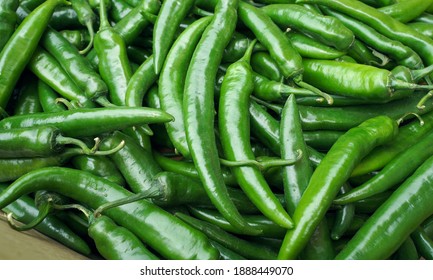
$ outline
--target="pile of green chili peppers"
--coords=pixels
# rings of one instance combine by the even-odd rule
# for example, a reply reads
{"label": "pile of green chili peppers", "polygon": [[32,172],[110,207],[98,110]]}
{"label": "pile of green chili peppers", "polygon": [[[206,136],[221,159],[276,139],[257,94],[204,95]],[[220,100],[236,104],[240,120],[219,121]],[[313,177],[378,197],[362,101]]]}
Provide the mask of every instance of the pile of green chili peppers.
{"label": "pile of green chili peppers", "polygon": [[433,101],[433,0],[59,0],[1,0],[0,6],[0,208],[10,226],[18,231],[33,229],[92,259],[127,260],[135,259],[154,260],[327,260],[331,259],[384,260],[433,259]]}

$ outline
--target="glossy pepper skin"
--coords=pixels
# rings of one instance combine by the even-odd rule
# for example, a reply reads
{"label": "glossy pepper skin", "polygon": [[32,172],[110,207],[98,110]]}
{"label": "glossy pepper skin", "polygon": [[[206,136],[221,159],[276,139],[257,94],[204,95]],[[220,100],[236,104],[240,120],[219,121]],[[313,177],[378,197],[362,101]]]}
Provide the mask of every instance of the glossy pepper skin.
{"label": "glossy pepper skin", "polygon": [[129,230],[127,228],[119,226],[111,219],[104,215],[97,217],[93,217],[89,223],[88,234],[92,238],[99,253],[107,260],[158,260],[159,258],[149,251],[139,238]]}
{"label": "glossy pepper skin", "polygon": [[154,25],[153,34],[153,43],[152,47],[154,56],[154,65],[155,73],[159,74],[166,57],[175,38],[176,32],[179,25],[193,7],[195,0],[189,0],[181,1],[175,0],[168,0],[163,2],[159,11],[157,19]]}
{"label": "glossy pepper skin", "polygon": [[379,31],[384,35],[390,38],[401,42],[411,48],[419,54],[425,65],[429,65],[433,64],[433,40],[426,36],[420,34],[404,24],[393,18],[382,13],[373,7],[367,5],[359,1],[343,0],[333,1],[335,0],[297,0],[296,4],[313,4],[324,5],[330,8],[348,15],[361,21],[369,25]]}
{"label": "glossy pepper skin", "polygon": [[[56,7],[68,3],[64,0],[50,0],[45,2],[31,13],[28,17],[27,16],[16,29],[0,53],[0,69],[2,69],[2,73],[0,77],[0,108],[5,108],[9,100],[13,90],[21,74],[24,70],[32,55],[35,50],[42,35],[48,25],[50,18]],[[17,54],[17,49],[20,52]]]}
{"label": "glossy pepper skin", "polygon": [[352,170],[359,161],[376,146],[389,142],[398,132],[397,122],[385,116],[380,116],[367,120],[360,125],[350,130],[339,139],[328,152],[313,173],[309,183],[293,215],[293,220],[297,226],[292,230],[288,231],[284,239],[282,249],[279,254],[279,259],[293,259],[300,253],[308,241],[317,226],[323,218],[342,185],[349,177]]}
{"label": "glossy pepper skin", "polygon": [[182,32],[174,42],[170,50],[167,55],[159,76],[158,93],[161,105],[161,109],[172,115],[175,121],[165,124],[168,136],[179,154],[189,159],[190,155],[188,144],[186,139],[182,108],[183,91],[185,78],[189,63],[196,46],[204,30],[210,22],[213,17],[205,17],[194,22]]}
{"label": "glossy pepper skin", "polygon": [[94,48],[96,51],[99,62],[98,67],[100,75],[107,85],[109,94],[109,98],[112,103],[118,106],[126,105],[126,94],[128,83],[132,76],[132,72],[126,50],[126,45],[124,40],[120,34],[116,32],[114,28],[109,24],[104,1],[100,1],[100,29],[96,34],[94,40]]}
{"label": "glossy pepper skin", "polygon": [[[90,255],[91,250],[88,244],[59,219],[53,216],[48,216],[39,224],[34,229],[70,248],[84,255]],[[13,213],[13,218],[23,223],[29,223],[37,217],[39,211],[35,204],[34,199],[29,196],[25,195],[19,198],[18,198],[7,206],[1,209],[6,213]],[[0,192],[4,191],[8,186],[3,184],[0,187]]]}
{"label": "glossy pepper skin", "polygon": [[391,71],[373,66],[357,64],[346,62],[326,60],[303,59],[304,71],[304,80],[322,90],[331,94],[382,101],[388,101],[401,98],[412,94],[414,90],[418,88],[428,89],[430,88],[397,79],[393,76]]}
{"label": "glossy pepper skin", "polygon": [[16,14],[16,10],[19,4],[19,0],[5,0],[0,3],[0,51],[1,51],[9,39],[12,35],[14,33],[18,18]]}
{"label": "glossy pepper skin", "polygon": [[284,30],[288,28],[292,28],[309,35],[317,40],[330,46],[334,47],[338,50],[343,51],[347,50],[353,43],[355,39],[355,36],[351,30],[345,26],[338,20],[332,17],[320,15],[300,5],[292,4],[272,4],[261,8],[268,16]]}
{"label": "glossy pepper skin", "polygon": [[164,122],[172,120],[171,116],[161,110],[149,108],[140,108],[117,107],[111,108],[76,109],[66,111],[47,113],[39,113],[23,116],[13,116],[5,118],[0,121],[0,128],[5,129],[32,127],[46,125],[52,125],[58,128],[67,136],[73,137],[90,136],[98,135],[102,133],[127,128],[136,125],[148,123],[155,123]]}
{"label": "glossy pepper skin", "polygon": [[[145,200],[135,202],[107,210],[105,214],[118,224],[127,228],[135,234],[143,241],[165,258],[170,259],[218,259],[218,251],[210,245],[206,236],[188,226],[180,220],[164,210]],[[21,177],[0,194],[0,209],[11,203],[21,195],[39,190],[49,190],[57,192],[95,209],[106,203],[130,196],[132,193],[123,188],[109,181],[86,172],[68,168],[55,167],[37,169]]]}
{"label": "glossy pepper skin", "polygon": [[213,20],[206,28],[193,54],[187,73],[183,98],[183,110],[187,141],[192,158],[209,196],[220,212],[237,228],[245,232],[258,233],[249,227],[230,200],[226,188],[221,172],[221,169],[214,131],[214,88],[216,75],[225,47],[228,43],[236,25],[238,1],[232,1],[222,0],[216,6]]}
{"label": "glossy pepper skin", "polygon": [[336,257],[336,259],[385,259],[395,252],[410,234],[426,219],[433,213],[432,204],[430,200],[432,190],[431,185],[433,178],[432,170],[433,162],[433,157],[429,157],[414,173],[414,174],[398,187],[391,195],[370,217]]}
{"label": "glossy pepper skin", "polygon": [[[242,58],[228,67],[224,80],[221,87],[218,112],[220,137],[223,151],[227,159],[233,161],[252,160],[256,159],[251,147],[250,136],[248,106],[249,98],[253,90],[254,85],[250,60],[253,43]],[[260,170],[256,167],[245,166],[243,167],[233,167],[232,171],[235,175],[240,186],[251,200],[263,214],[276,223],[283,227],[289,228],[293,227],[291,219],[271,190]]]}

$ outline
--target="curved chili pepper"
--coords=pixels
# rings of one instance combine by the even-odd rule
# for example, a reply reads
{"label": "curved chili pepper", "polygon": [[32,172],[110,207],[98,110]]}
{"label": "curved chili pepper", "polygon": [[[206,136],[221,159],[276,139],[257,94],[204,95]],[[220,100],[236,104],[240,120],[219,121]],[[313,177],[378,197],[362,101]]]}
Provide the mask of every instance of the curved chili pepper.
{"label": "curved chili pepper", "polygon": [[159,77],[159,87],[158,94],[161,104],[161,109],[172,115],[175,120],[165,125],[168,135],[173,145],[180,154],[188,158],[190,155],[189,148],[186,140],[185,129],[182,110],[182,101],[184,85],[184,81],[190,60],[196,45],[204,30],[212,19],[212,17],[205,17],[194,22],[178,36],[167,55]]}
{"label": "curved chili pepper", "polygon": [[283,76],[280,70],[276,64],[267,52],[255,52],[251,57],[251,65],[254,71],[263,76],[271,80],[275,81],[280,82],[283,80]]}
{"label": "curved chili pepper", "polygon": [[[248,107],[249,97],[253,90],[253,82],[252,71],[249,61],[254,44],[251,44],[243,58],[228,67],[221,89],[218,109],[220,138],[224,154],[228,160],[238,161],[255,159],[250,142],[249,120]],[[293,226],[291,219],[272,192],[258,168],[250,167],[231,168],[240,186],[251,200],[263,214],[281,226],[289,228]]]}
{"label": "curved chili pepper", "polygon": [[336,259],[385,259],[392,255],[413,231],[426,219],[433,213],[432,205],[429,199],[432,189],[429,182],[433,179],[432,176],[433,157],[430,157],[403,183],[399,186],[383,204],[375,211],[336,257]]}
{"label": "curved chili pepper", "polygon": [[[126,227],[162,256],[168,259],[218,259],[218,251],[210,245],[206,236],[188,226],[184,222],[146,200],[141,200],[136,202],[124,205],[107,210],[105,214],[121,226]],[[94,209],[106,203],[130,196],[130,192],[111,182],[86,172],[67,168],[51,167],[36,170],[21,177],[0,194],[0,208],[3,208],[23,194],[40,190],[54,191],[73,199]]]}
{"label": "curved chili pepper", "polygon": [[183,98],[183,109],[187,140],[191,156],[197,169],[204,187],[206,187],[209,196],[220,212],[237,228],[247,233],[259,233],[247,224],[229,199],[221,172],[214,132],[214,116],[213,112],[215,76],[222,57],[223,51],[228,42],[236,24],[238,1],[229,1],[225,0],[218,2],[213,19],[204,32],[197,46],[190,63],[187,73]]}
{"label": "curved chili pepper", "polygon": [[[13,90],[21,74],[24,70],[31,58],[45,29],[48,25],[50,17],[57,6],[67,4],[66,0],[49,0],[45,2],[26,17],[16,29],[0,53],[0,69],[2,69],[2,73],[0,76],[0,108],[5,108],[9,100]],[[20,50],[19,56],[15,54],[17,50]]]}
{"label": "curved chili pepper", "polygon": [[72,137],[93,136],[108,132],[148,123],[155,123],[164,122],[172,120],[171,116],[161,110],[149,108],[117,107],[112,108],[102,108],[76,109],[67,111],[47,113],[39,113],[23,116],[13,116],[5,118],[0,121],[0,128],[6,129],[32,127],[46,125],[51,125],[58,128],[67,136]]}
{"label": "curved chili pepper", "polygon": [[360,159],[373,149],[374,147],[390,141],[397,134],[398,130],[397,122],[385,116],[380,116],[367,120],[357,127],[351,129],[338,140],[329,151],[315,170],[305,191],[293,215],[293,218],[296,225],[294,229],[287,231],[283,244],[279,254],[279,259],[295,258],[302,250],[311,236],[314,230],[323,218],[325,214],[342,185],[349,177],[351,172]]}
{"label": "curved chili pepper", "polygon": [[0,52],[3,48],[7,42],[14,32],[18,19],[16,12],[19,5],[19,0],[5,0],[0,3]]}

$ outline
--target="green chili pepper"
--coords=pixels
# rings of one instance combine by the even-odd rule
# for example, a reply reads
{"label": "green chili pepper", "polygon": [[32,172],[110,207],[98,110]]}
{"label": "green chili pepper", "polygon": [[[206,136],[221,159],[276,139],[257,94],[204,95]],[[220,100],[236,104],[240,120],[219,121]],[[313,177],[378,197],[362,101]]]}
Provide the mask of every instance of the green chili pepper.
{"label": "green chili pepper", "polygon": [[159,77],[159,89],[158,94],[161,104],[161,109],[172,115],[175,121],[165,124],[169,138],[178,152],[185,157],[189,157],[190,153],[186,139],[184,121],[183,123],[182,102],[184,81],[190,60],[196,45],[204,30],[212,19],[212,17],[205,17],[194,22],[183,32],[179,36],[175,41],[167,55]]}
{"label": "green chili pepper", "polygon": [[62,67],[76,84],[84,93],[86,98],[104,105],[107,103],[106,96],[108,92],[108,88],[106,84],[99,75],[92,67],[89,61],[79,53],[77,49],[71,46],[63,36],[53,29],[49,28],[41,39],[41,45],[56,58]]}
{"label": "green chili pepper", "polygon": [[399,41],[388,38],[369,26],[344,14],[336,12],[328,8],[324,7],[322,9],[325,13],[338,19],[347,27],[352,30],[356,37],[366,43],[373,48],[395,60],[398,64],[406,66],[410,68],[415,69],[422,67],[423,64],[421,59],[416,52]]}
{"label": "green chili pepper", "polygon": [[404,260],[419,260],[420,258],[418,251],[416,247],[412,238],[408,237],[393,255],[391,259]]}
{"label": "green chili pepper", "polygon": [[252,65],[254,71],[263,76],[269,79],[274,81],[281,82],[283,79],[282,73],[276,64],[267,52],[256,52],[252,55],[251,60],[251,67]]}
{"label": "green chili pepper", "polygon": [[209,196],[220,212],[237,228],[247,233],[259,233],[247,224],[229,199],[221,172],[213,126],[214,90],[215,78],[225,46],[227,45],[236,25],[238,1],[224,1],[218,2],[213,19],[204,32],[201,39],[198,43],[190,63],[187,73],[183,98],[183,110],[187,141],[191,155],[201,180],[207,191]]}
{"label": "green chili pepper", "polygon": [[63,97],[72,102],[77,107],[95,107],[94,103],[88,99],[77,85],[54,57],[44,49],[39,47],[34,51],[33,55],[28,64],[28,69],[32,72],[41,80],[52,88]]}
{"label": "green chili pepper", "polygon": [[[250,142],[249,120],[248,107],[249,97],[253,90],[254,81],[253,83],[252,71],[249,61],[254,43],[251,44],[243,58],[229,66],[221,87],[218,112],[220,137],[224,154],[228,160],[238,161],[255,159]],[[272,192],[258,168],[250,167],[240,167],[231,169],[240,186],[251,200],[263,214],[281,226],[288,228],[292,227],[291,219]]]}
{"label": "green chili pepper", "polygon": [[183,20],[194,5],[194,0],[179,1],[175,0],[168,0],[163,2],[153,29],[153,43],[154,65],[155,73],[159,74],[160,71],[164,63],[166,55],[167,55],[174,40],[176,31],[182,20]]}
{"label": "green chili pepper", "polygon": [[[402,182],[427,159],[433,154],[433,150],[431,144],[433,133],[428,133],[422,137],[419,141],[400,153],[381,169],[379,173],[365,183],[342,195],[336,198],[333,203],[340,204],[344,204],[356,201],[387,190],[395,186]],[[419,156],[416,157],[412,156],[415,154]]]}
{"label": "green chili pepper", "polygon": [[153,160],[152,152],[138,145],[133,139],[119,131],[115,131],[113,134],[103,139],[100,150],[111,149],[123,141],[125,142],[124,147],[116,153],[110,155],[110,157],[116,165],[125,179],[132,192],[137,193],[148,191],[152,187],[150,183],[154,176],[162,170],[157,163]]}
{"label": "green chili pepper", "polygon": [[13,115],[29,114],[42,112],[42,108],[39,97],[38,92],[35,88],[36,88],[38,83],[38,79],[32,75],[23,75],[22,78],[22,86],[19,91],[18,96],[15,101],[13,105]]}
{"label": "green chili pepper", "polygon": [[[66,0],[50,0],[45,2],[24,19],[14,32],[11,37],[3,48],[0,54],[0,68],[2,72],[0,79],[0,108],[5,108],[9,100],[13,90],[21,74],[24,70],[31,58],[45,29],[54,10],[57,6],[67,4]],[[15,53],[19,50],[19,54]]]}
{"label": "green chili pepper", "polygon": [[400,80],[395,78],[390,71],[373,66],[328,60],[323,60],[303,59],[304,71],[304,77],[305,81],[322,90],[331,94],[340,95],[373,100],[380,100],[387,101],[404,97],[414,93],[413,91],[419,89],[431,89],[432,86],[415,84]]}
{"label": "green chili pepper", "polygon": [[166,113],[158,109],[146,108],[119,107],[117,108],[108,108],[78,109],[67,111],[48,113],[38,113],[25,116],[13,116],[5,118],[0,121],[0,128],[5,129],[32,127],[44,125],[51,125],[58,128],[67,136],[72,137],[93,136],[108,132],[148,123],[156,123],[169,121],[173,118]]}
{"label": "green chili pepper", "polygon": [[[286,208],[289,214],[293,215],[303,193],[308,185],[309,180],[313,172],[313,168],[308,156],[307,147],[303,137],[300,117],[295,98],[292,94],[287,100],[282,111],[279,133],[281,156],[282,159],[287,159],[293,157],[297,150],[301,150],[302,156],[298,162],[291,166],[283,167],[282,172],[284,195],[286,203]],[[302,257],[308,259],[333,259],[335,255],[332,247],[326,220],[324,219],[317,227],[313,236],[305,248]]]}
{"label": "green chili pepper", "polygon": [[3,48],[7,42],[14,32],[18,19],[16,12],[19,5],[19,0],[4,0],[0,5],[0,52]]}
{"label": "green chili pepper", "polygon": [[378,8],[377,10],[403,23],[407,23],[416,18],[424,12],[433,4],[433,1],[429,0],[424,1],[420,0],[413,0],[409,1],[397,1],[397,3]]}
{"label": "green chili pepper", "polygon": [[44,82],[42,80],[38,80],[37,90],[42,108],[44,112],[56,112],[65,111],[66,109],[63,105],[58,102],[59,95],[50,87]]}
{"label": "green chili pepper", "polygon": [[342,250],[336,257],[336,259],[385,259],[392,255],[418,226],[433,213],[432,205],[429,199],[431,195],[431,186],[429,182],[432,180],[432,171],[433,157],[430,157],[403,183],[391,195],[369,218]]}
{"label": "green chili pepper", "polygon": [[72,8],[76,11],[78,19],[82,25],[86,27],[88,31],[90,38],[88,45],[82,50],[80,50],[80,54],[86,54],[93,46],[94,34],[94,30],[93,26],[97,19],[97,17],[94,13],[88,1],[82,0],[70,0]]}
{"label": "green chili pepper", "polygon": [[295,258],[302,250],[311,236],[314,230],[323,218],[325,214],[342,185],[349,177],[352,170],[359,161],[376,146],[389,142],[398,132],[397,122],[385,116],[380,116],[367,120],[357,127],[350,129],[347,133],[340,137],[316,168],[304,193],[293,215],[293,218],[296,225],[294,229],[287,231],[283,244],[279,254],[279,259]]}
{"label": "green chili pepper", "polygon": [[275,4],[271,5],[267,5],[261,9],[276,23],[283,29],[292,28],[302,32],[314,38],[319,41],[342,51],[347,50],[352,44],[355,39],[355,36],[351,30],[342,24],[339,20],[332,17],[323,16],[312,11],[300,5],[292,4]]}
{"label": "green chili pepper", "polygon": [[297,0],[296,3],[301,4],[314,4],[323,5],[340,12],[348,15],[371,26],[384,35],[390,38],[401,42],[411,48],[420,55],[425,65],[429,65],[433,64],[433,40],[415,31],[411,28],[395,19],[390,16],[386,15],[375,8],[367,5],[359,1],[343,0],[334,1],[326,0]]}
{"label": "green chili pepper", "polygon": [[105,259],[112,260],[157,260],[159,258],[149,251],[138,237],[128,229],[117,225],[113,220],[106,216],[101,216],[99,217],[94,217],[90,219],[88,231],[89,236],[94,240],[97,250]]}
{"label": "green chili pepper", "polygon": [[119,185],[124,186],[126,185],[125,179],[117,167],[116,164],[107,157],[103,156],[83,155],[79,155],[71,158],[70,162],[74,168],[92,173],[99,176],[107,179]]}
{"label": "green chili pepper", "polygon": [[113,27],[109,24],[104,1],[100,1],[100,27],[95,36],[94,45],[99,61],[99,72],[102,78],[108,86],[110,101],[114,104],[120,106],[125,104],[125,99],[128,83],[132,75],[132,72],[127,55],[125,42],[121,35],[117,33]]}
{"label": "green chili pepper", "polygon": [[353,171],[351,177],[354,177],[366,174],[373,171],[379,170],[382,168],[396,156],[410,147],[417,142],[433,128],[433,113],[430,113],[423,115],[421,124],[417,119],[401,127],[399,133],[393,141],[380,147],[377,147],[358,164]]}
{"label": "green chili pepper", "polygon": [[[39,224],[34,229],[66,246],[86,256],[90,255],[91,250],[88,244],[67,226],[54,216],[48,216]],[[17,199],[1,210],[7,213],[12,213],[13,218],[23,223],[28,223],[35,219],[39,212],[35,205],[34,199],[26,195]],[[4,191],[7,187],[3,185],[0,185],[0,191]]]}
{"label": "green chili pepper", "polygon": [[144,97],[154,83],[158,80],[158,76],[155,72],[153,55],[150,55],[139,67],[134,73],[131,77],[126,89],[125,98],[125,104],[128,106],[142,106]]}
{"label": "green chili pepper", "polygon": [[418,227],[414,232],[412,232],[410,236],[411,236],[419,254],[425,259],[428,260],[432,260],[433,258],[433,241],[426,233],[423,229],[422,227]]}
{"label": "green chili pepper", "polygon": [[220,259],[223,260],[245,260],[245,258],[231,250],[225,247],[217,242],[210,240],[210,242],[220,253]]}
{"label": "green chili pepper", "polygon": [[[206,236],[200,232],[195,230],[177,218],[146,200],[142,200],[124,205],[107,210],[105,214],[118,224],[127,228],[166,259],[218,259],[218,251],[210,245]],[[23,176],[12,184],[0,194],[0,208],[3,208],[22,195],[39,190],[55,191],[78,202],[94,209],[109,202],[114,201],[130,196],[130,192],[111,182],[86,172],[68,168],[53,167],[36,170]]]}
{"label": "green chili pepper", "polygon": [[90,40],[89,34],[88,34],[87,30],[83,29],[79,29],[75,30],[61,30],[60,33],[68,42],[76,48],[78,49],[82,49],[87,45],[89,44]]}

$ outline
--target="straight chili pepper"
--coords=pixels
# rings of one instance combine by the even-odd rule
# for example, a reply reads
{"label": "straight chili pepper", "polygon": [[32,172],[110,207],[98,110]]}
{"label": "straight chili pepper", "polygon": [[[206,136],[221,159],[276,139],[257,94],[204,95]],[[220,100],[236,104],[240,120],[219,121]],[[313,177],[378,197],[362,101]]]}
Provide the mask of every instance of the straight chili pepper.
{"label": "straight chili pepper", "polygon": [[[126,227],[166,259],[218,259],[218,251],[210,245],[205,235],[187,225],[178,218],[145,200],[141,200],[136,202],[124,205],[107,210],[105,214],[121,226]],[[37,170],[23,176],[12,184],[0,194],[0,208],[3,208],[22,195],[39,190],[55,191],[78,202],[94,209],[104,204],[130,196],[131,192],[109,181],[96,176],[89,173],[68,168],[52,167]]]}
{"label": "straight chili pepper", "polygon": [[17,14],[16,16],[16,11],[19,5],[19,0],[5,0],[0,3],[0,52],[3,48],[7,42],[14,32],[18,19]]}
{"label": "straight chili pepper", "polygon": [[194,0],[187,0],[183,1],[173,0],[168,0],[163,2],[159,11],[157,19],[154,25],[153,34],[153,48],[154,69],[156,74],[158,75],[164,63],[166,55],[167,55],[174,40],[177,29],[181,22],[192,8],[194,4]]}
{"label": "straight chili pepper", "polygon": [[209,196],[218,209],[233,226],[246,233],[258,234],[257,230],[251,228],[239,213],[229,198],[221,172],[214,131],[214,87],[217,70],[222,58],[223,50],[228,43],[236,25],[238,1],[232,1],[222,0],[216,6],[213,19],[204,32],[201,39],[198,43],[190,63],[187,73],[183,98],[183,110],[187,141],[191,155],[202,182]]}
{"label": "straight chili pepper", "polygon": [[47,113],[39,113],[23,116],[13,116],[5,118],[0,121],[0,127],[4,129],[33,127],[45,125],[51,125],[58,128],[67,136],[72,137],[93,136],[108,132],[148,123],[158,123],[172,120],[171,116],[161,110],[149,108],[117,107],[119,108],[107,108],[77,109],[59,112]]}
{"label": "straight chili pepper", "polygon": [[[43,33],[48,25],[49,19],[57,6],[67,4],[68,2],[64,0],[48,0],[36,9],[27,17],[23,21],[16,29],[11,37],[1,51],[0,56],[0,68],[2,72],[0,76],[0,108],[4,109],[6,107],[16,83],[30,60],[34,52]],[[19,54],[15,54],[17,50],[21,50]]]}
{"label": "straight chili pepper", "polygon": [[294,259],[303,249],[317,226],[323,218],[342,185],[349,177],[352,170],[359,161],[376,146],[389,142],[398,132],[397,122],[385,116],[378,116],[364,122],[357,127],[351,129],[338,140],[329,151],[315,170],[305,191],[293,215],[296,226],[293,230],[288,230],[279,254],[279,259]]}
{"label": "straight chili pepper", "polygon": [[87,30],[83,29],[77,29],[75,30],[61,30],[60,33],[69,43],[78,49],[82,49],[87,45],[89,44],[90,39]]}
{"label": "straight chili pepper", "polygon": [[397,3],[378,8],[377,10],[403,23],[409,22],[416,18],[424,12],[433,4],[433,0],[411,0],[409,1],[397,1]]}
{"label": "straight chili pepper", "polygon": [[37,91],[39,96],[39,100],[43,111],[46,112],[56,112],[65,111],[66,109],[62,104],[57,102],[59,95],[49,86],[44,82],[42,80],[38,80]]}
{"label": "straight chili pepper", "polygon": [[28,114],[42,112],[42,108],[37,90],[35,90],[38,84],[38,79],[31,74],[29,75],[24,75],[20,78],[22,78],[22,87],[19,89],[18,96],[13,104],[13,115]]}

